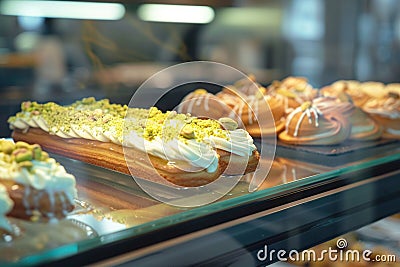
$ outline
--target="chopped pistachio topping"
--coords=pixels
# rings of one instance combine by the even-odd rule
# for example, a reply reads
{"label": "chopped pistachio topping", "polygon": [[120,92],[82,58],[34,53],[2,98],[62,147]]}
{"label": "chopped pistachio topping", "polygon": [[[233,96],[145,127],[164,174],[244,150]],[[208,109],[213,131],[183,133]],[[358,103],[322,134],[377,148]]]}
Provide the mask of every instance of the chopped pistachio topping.
{"label": "chopped pistachio topping", "polygon": [[277,93],[284,96],[291,98],[296,98],[296,95],[292,92],[289,91],[289,90],[281,88],[280,88],[276,90]]}
{"label": "chopped pistachio topping", "polygon": [[[164,113],[155,107],[149,109],[129,108],[125,105],[114,104],[110,104],[109,100],[105,99],[97,101],[93,98],[85,98],[67,106],[62,106],[52,102],[41,104],[34,102],[24,102],[21,107],[22,111],[17,114],[14,118],[10,118],[8,122],[12,123],[17,118],[29,119],[38,116],[45,121],[49,129],[50,134],[56,134],[60,131],[67,134],[72,132],[77,128],[98,129],[92,133],[94,135],[108,132],[112,132],[118,139],[122,140],[123,132],[136,131],[138,135],[150,141],[157,137],[161,138],[168,141],[176,138],[185,142],[189,139],[194,139],[200,142],[205,138],[211,135],[227,139],[227,135],[226,130],[221,128],[220,124],[216,121],[199,119],[188,114],[178,114],[174,111],[168,111]],[[34,154],[34,157],[41,158],[40,154]]]}
{"label": "chopped pistachio topping", "polygon": [[190,139],[194,139],[195,137],[195,133],[192,127],[188,124],[186,124],[181,130],[180,134],[185,138]]}
{"label": "chopped pistachio topping", "polygon": [[307,101],[301,104],[301,110],[304,111],[308,109],[312,106],[312,103],[309,101]]}
{"label": "chopped pistachio topping", "polygon": [[222,125],[224,129],[231,131],[237,129],[238,125],[238,123],[234,120],[228,117],[223,117],[218,120]]}
{"label": "chopped pistachio topping", "polygon": [[1,160],[9,163],[14,162],[18,163],[18,166],[30,169],[33,165],[32,160],[42,161],[46,161],[49,157],[49,155],[41,149],[40,145],[37,144],[31,145],[25,142],[20,141],[14,144],[13,142],[4,139],[0,139],[0,150]]}

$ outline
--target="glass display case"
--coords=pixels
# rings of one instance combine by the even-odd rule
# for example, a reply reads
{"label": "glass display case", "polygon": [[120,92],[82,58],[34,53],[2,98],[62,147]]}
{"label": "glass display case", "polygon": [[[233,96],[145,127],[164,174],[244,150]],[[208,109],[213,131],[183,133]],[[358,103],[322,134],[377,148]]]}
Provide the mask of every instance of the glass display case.
{"label": "glass display case", "polygon": [[[216,62],[255,76],[260,86],[268,86],[289,76],[304,77],[316,91],[339,80],[363,82],[373,81],[399,88],[400,52],[400,6],[394,1],[371,0],[333,1],[304,0],[236,1],[139,0],[105,1],[89,1],[89,14],[95,15],[93,4],[109,4],[106,18],[83,17],[85,1],[53,1],[52,5],[67,4],[64,8],[40,7],[51,12],[40,15],[32,13],[33,7],[46,1],[22,1],[0,0],[0,138],[11,138],[12,130],[7,120],[19,111],[23,101],[52,102],[65,106],[83,98],[109,99],[111,103],[125,105],[148,79],[161,71],[178,63],[200,62]],[[0,235],[0,266],[159,266],[266,266],[280,261],[278,251],[304,250],[376,222],[400,212],[400,152],[399,129],[395,138],[384,137],[374,141],[345,141],[338,145],[314,146],[292,145],[276,140],[276,153],[268,175],[254,192],[250,189],[251,177],[243,176],[231,191],[212,203],[190,207],[174,206],[159,201],[147,194],[140,185],[147,184],[170,203],[182,198],[167,190],[164,185],[55,154],[50,154],[76,177],[78,195],[75,200],[75,209],[64,220],[34,223],[10,218],[19,234],[15,237]],[[225,72],[214,72],[207,67],[193,71],[181,71],[179,78],[195,77],[193,84],[184,84],[175,91],[160,98],[153,105],[164,111],[174,109],[187,93],[204,86],[213,94],[237,81]],[[203,6],[206,22],[160,21],[161,14],[170,7],[180,4],[184,6]],[[205,73],[218,78],[218,83],[202,83]],[[148,17],[153,3],[164,5],[152,17]],[[172,77],[164,77],[160,84],[153,83],[157,90],[172,81]],[[254,136],[254,143],[260,150],[263,141]],[[168,12],[175,15],[190,13],[188,9],[183,12]],[[143,95],[151,95],[153,91],[144,89]],[[112,6],[116,15],[110,18]],[[76,3],[80,8],[68,6]],[[194,15],[182,19],[195,19]],[[364,237],[372,238],[364,231]],[[394,241],[393,248],[400,245]],[[205,197],[199,193],[196,198]]]}
{"label": "glass display case", "polygon": [[[248,266],[269,264],[277,260],[276,255],[261,262],[256,253],[266,245],[271,249],[305,249],[399,212],[399,189],[398,185],[400,154],[398,140],[384,140],[352,151],[348,147],[359,143],[330,148],[331,152],[348,148],[343,154],[330,155],[324,162],[337,161],[334,167],[311,161],[316,156],[311,154],[307,157],[304,153],[317,153],[308,151],[300,151],[301,157],[296,154],[298,149],[288,152],[292,148],[278,144],[276,158],[267,178],[257,191],[248,193],[249,182],[244,179],[227,195],[214,203],[194,208],[179,208],[156,201],[141,190],[131,176],[55,155],[55,158],[77,177],[78,196],[76,203],[78,208],[66,220],[84,231],[77,237],[72,235],[64,240],[51,242],[51,227],[61,235],[68,235],[69,228],[59,229],[56,223],[47,225],[43,236],[26,226],[27,233],[11,244],[3,243],[2,251],[6,245],[9,253],[2,255],[2,262],[8,265],[52,265],[57,264],[76,265],[89,264],[154,266],[167,262],[173,265],[210,265],[217,266],[243,263]],[[160,192],[163,186],[158,184]]]}

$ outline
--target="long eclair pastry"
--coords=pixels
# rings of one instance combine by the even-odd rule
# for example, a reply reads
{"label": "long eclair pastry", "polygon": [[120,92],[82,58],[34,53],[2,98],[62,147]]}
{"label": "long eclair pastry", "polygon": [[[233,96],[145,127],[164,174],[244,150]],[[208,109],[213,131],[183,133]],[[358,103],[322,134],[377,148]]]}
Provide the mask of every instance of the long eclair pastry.
{"label": "long eclair pastry", "polygon": [[14,129],[13,136],[14,140],[21,140],[38,143],[49,151],[96,165],[147,179],[154,180],[155,170],[163,178],[174,184],[184,186],[198,186],[206,184],[215,180],[223,173],[231,175],[242,174],[254,171],[258,164],[259,155],[252,139],[246,131],[237,128],[237,124],[231,119],[223,118],[218,121],[193,117],[188,114],[178,114],[173,111],[164,113],[156,108],[144,109],[131,108],[116,104],[111,104],[106,99],[97,101],[93,98],[86,98],[67,106],[62,106],[52,103],[39,104],[35,102],[24,102],[21,107],[22,111],[9,119],[10,127]]}

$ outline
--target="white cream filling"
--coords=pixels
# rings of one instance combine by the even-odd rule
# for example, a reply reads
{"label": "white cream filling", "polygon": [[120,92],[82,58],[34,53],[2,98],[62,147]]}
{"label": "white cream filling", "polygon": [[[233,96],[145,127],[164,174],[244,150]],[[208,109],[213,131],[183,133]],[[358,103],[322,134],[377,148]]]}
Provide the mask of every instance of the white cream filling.
{"label": "white cream filling", "polygon": [[[123,136],[117,132],[117,128],[113,126],[105,130],[101,127],[91,127],[87,125],[80,126],[72,124],[69,132],[62,129],[50,129],[50,132],[62,138],[80,138],[105,142],[112,142],[119,145],[122,144],[127,147],[132,147],[155,156],[171,161],[178,160],[185,161],[192,165],[206,169],[211,173],[216,171],[218,166],[218,156],[213,148],[221,149],[242,156],[250,156],[256,148],[251,137],[245,130],[239,129],[229,132],[228,140],[214,136],[209,136],[204,139],[204,143],[193,140],[189,140],[186,144],[176,139],[166,142],[157,137],[151,141],[147,140],[140,136],[135,131],[131,131]],[[44,119],[34,115],[34,119],[29,119],[16,118],[18,119],[12,123],[11,128],[16,128],[25,131],[31,127],[40,128],[43,130],[49,130]],[[116,122],[124,125],[123,120]],[[170,126],[176,121],[170,120]],[[180,127],[179,124],[173,127]]]}
{"label": "white cream filling", "polygon": [[12,232],[12,228],[5,216],[12,208],[14,204],[12,200],[9,197],[6,187],[1,184],[0,185],[0,229],[4,229],[9,232]]}

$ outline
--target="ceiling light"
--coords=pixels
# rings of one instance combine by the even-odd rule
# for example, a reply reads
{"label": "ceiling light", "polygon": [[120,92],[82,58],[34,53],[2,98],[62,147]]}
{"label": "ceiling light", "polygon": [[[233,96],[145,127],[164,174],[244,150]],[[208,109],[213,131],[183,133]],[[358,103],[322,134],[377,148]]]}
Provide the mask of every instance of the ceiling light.
{"label": "ceiling light", "polygon": [[104,20],[117,20],[122,18],[125,13],[125,9],[123,5],[118,3],[87,2],[61,1],[38,1],[10,0],[0,1],[0,13],[4,15],[25,16],[37,17],[60,18],[81,19]]}
{"label": "ceiling light", "polygon": [[211,22],[214,18],[215,14],[213,8],[206,6],[201,6],[179,5],[157,4],[142,4],[138,9],[138,14],[139,18],[145,21],[160,22],[186,23],[205,24]]}

